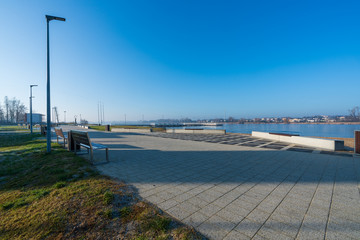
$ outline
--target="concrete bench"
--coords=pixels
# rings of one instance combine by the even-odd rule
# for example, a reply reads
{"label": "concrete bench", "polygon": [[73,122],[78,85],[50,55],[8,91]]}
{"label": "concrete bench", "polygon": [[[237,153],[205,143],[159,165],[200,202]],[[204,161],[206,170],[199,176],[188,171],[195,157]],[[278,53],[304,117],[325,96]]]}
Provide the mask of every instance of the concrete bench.
{"label": "concrete bench", "polygon": [[76,145],[77,146],[83,147],[87,149],[90,154],[90,161],[93,162],[93,150],[104,149],[106,149],[106,161],[109,162],[108,155],[108,147],[104,145],[95,143],[92,143],[88,134],[88,132],[76,131],[71,131],[71,137],[73,142],[74,140],[74,150],[76,155],[77,149]]}
{"label": "concrete bench", "polygon": [[335,151],[343,150],[344,148],[344,141],[342,140],[320,139],[318,138],[307,137],[295,136],[280,134],[271,134],[267,132],[262,132],[252,131],[252,136],[255,137],[278,141],[295,144],[306,146],[310,147]]}

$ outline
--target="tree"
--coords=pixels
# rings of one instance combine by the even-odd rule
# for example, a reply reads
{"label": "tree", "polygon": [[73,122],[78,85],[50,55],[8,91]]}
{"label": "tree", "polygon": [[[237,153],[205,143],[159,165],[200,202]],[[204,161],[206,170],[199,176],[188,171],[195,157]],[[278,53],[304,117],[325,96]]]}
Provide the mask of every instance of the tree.
{"label": "tree", "polygon": [[357,106],[349,110],[349,115],[351,120],[354,121],[358,120],[360,116],[360,108]]}
{"label": "tree", "polygon": [[4,111],[1,105],[0,106],[0,123],[4,122],[5,120],[5,116]]}
{"label": "tree", "polygon": [[21,123],[25,119],[26,109],[25,105],[15,98],[14,97],[11,101],[7,96],[4,99],[4,105],[5,109],[3,110],[0,106],[0,122],[9,123]]}
{"label": "tree", "polygon": [[9,123],[9,101],[7,96],[5,96],[4,100],[5,108],[6,118],[6,122]]}

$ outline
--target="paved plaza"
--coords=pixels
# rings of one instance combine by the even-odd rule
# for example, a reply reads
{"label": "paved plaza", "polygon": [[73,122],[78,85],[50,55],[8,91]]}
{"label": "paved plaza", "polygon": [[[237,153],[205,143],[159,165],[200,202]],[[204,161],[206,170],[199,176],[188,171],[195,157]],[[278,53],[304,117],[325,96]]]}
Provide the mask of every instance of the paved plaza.
{"label": "paved plaza", "polygon": [[[241,144],[221,144],[230,141],[224,134],[221,142],[215,135],[196,136],[161,134],[142,135],[138,134],[111,133],[88,131],[94,142],[101,143],[109,146],[110,163],[96,165],[101,172],[135,186],[141,197],[155,204],[170,215],[191,226],[210,239],[360,239],[360,203],[359,184],[360,158],[356,157],[331,154],[322,154],[318,151],[288,151],[289,147],[284,146],[278,149],[261,147],[265,144],[277,144],[267,142],[252,146]],[[105,158],[104,152],[96,151],[95,157],[101,160]],[[251,139],[243,140],[242,142],[251,143]]]}

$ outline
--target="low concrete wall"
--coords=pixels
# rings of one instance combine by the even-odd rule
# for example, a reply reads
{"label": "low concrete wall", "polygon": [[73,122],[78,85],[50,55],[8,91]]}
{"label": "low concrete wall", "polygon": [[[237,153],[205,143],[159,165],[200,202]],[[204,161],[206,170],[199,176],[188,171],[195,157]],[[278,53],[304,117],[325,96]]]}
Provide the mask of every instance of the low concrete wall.
{"label": "low concrete wall", "polygon": [[226,134],[226,130],[221,130],[203,129],[166,129],[166,133],[185,133],[202,134]]}
{"label": "low concrete wall", "polygon": [[267,132],[262,132],[252,131],[252,136],[262,138],[268,139],[276,141],[280,141],[290,143],[302,145],[311,147],[324,149],[333,151],[342,150],[344,149],[344,141],[340,140],[323,139],[307,137],[293,136],[285,136],[281,135],[271,134]]}
{"label": "low concrete wall", "polygon": [[125,132],[140,133],[150,133],[151,131],[151,129],[134,129],[120,128],[116,128],[112,127],[111,130],[111,132]]}

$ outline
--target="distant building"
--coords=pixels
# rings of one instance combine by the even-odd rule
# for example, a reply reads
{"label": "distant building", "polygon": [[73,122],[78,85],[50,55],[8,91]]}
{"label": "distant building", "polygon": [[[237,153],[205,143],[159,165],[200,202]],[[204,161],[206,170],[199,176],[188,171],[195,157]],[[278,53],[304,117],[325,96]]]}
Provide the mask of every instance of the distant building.
{"label": "distant building", "polygon": [[291,119],[289,119],[289,122],[292,123],[297,123],[301,121],[301,119],[295,118]]}
{"label": "distant building", "polygon": [[[44,122],[44,115],[42,114],[36,113],[32,113],[32,123],[35,124],[39,124]],[[26,113],[25,118],[25,123],[29,124],[30,122],[30,113]]]}

